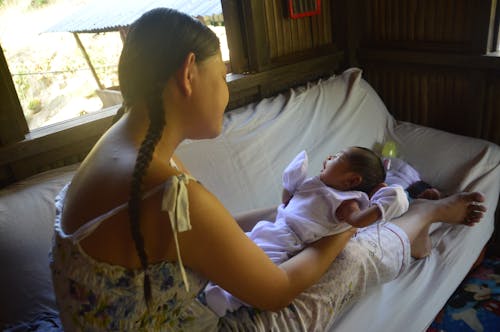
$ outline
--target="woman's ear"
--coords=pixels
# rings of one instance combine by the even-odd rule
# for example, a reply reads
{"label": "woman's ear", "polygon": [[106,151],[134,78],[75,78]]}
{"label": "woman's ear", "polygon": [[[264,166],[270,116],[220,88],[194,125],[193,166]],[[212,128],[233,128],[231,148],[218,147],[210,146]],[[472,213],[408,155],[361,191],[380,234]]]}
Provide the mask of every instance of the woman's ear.
{"label": "woman's ear", "polygon": [[194,53],[190,52],[186,57],[181,67],[177,73],[177,82],[179,87],[183,94],[187,96],[191,96],[193,89],[192,84],[196,69],[196,57]]}

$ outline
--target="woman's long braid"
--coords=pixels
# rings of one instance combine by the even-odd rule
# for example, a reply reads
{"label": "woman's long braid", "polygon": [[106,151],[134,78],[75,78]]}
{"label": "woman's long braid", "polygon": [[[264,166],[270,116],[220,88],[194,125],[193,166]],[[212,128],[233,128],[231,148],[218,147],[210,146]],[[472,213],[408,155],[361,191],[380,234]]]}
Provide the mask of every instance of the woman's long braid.
{"label": "woman's long braid", "polygon": [[140,228],[141,207],[144,177],[151,162],[155,148],[161,137],[165,124],[165,118],[161,92],[167,82],[177,69],[181,67],[188,54],[192,51],[196,56],[196,61],[202,61],[217,54],[220,50],[218,37],[206,26],[189,16],[172,9],[164,8],[157,8],[147,12],[132,24],[126,38],[118,66],[120,86],[124,101],[123,106],[115,116],[115,120],[119,119],[124,111],[136,112],[135,105],[145,102],[148,108],[150,121],[147,133],[139,149],[131,181],[129,203],[129,216],[131,233],[144,274],[144,297],[149,309],[151,302],[152,294],[148,270],[148,257],[145,247],[145,241]]}
{"label": "woman's long braid", "polygon": [[144,244],[144,239],[141,232],[140,227],[142,184],[144,176],[152,159],[155,148],[161,137],[165,123],[161,97],[159,92],[149,98],[148,102],[149,116],[150,122],[146,136],[140,146],[132,178],[130,191],[129,206],[129,216],[131,232],[142,267],[144,271],[144,295],[147,306],[149,307],[152,299],[150,280],[148,272],[148,259]]}

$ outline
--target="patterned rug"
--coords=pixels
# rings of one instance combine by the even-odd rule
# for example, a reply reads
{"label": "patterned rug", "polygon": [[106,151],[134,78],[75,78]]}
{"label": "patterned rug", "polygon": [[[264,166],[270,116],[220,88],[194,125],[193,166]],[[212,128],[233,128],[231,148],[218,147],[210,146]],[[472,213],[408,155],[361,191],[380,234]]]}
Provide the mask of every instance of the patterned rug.
{"label": "patterned rug", "polygon": [[471,331],[496,332],[500,331],[500,253],[489,250],[481,264],[472,270],[460,285],[437,316],[434,321],[426,332],[467,332]]}

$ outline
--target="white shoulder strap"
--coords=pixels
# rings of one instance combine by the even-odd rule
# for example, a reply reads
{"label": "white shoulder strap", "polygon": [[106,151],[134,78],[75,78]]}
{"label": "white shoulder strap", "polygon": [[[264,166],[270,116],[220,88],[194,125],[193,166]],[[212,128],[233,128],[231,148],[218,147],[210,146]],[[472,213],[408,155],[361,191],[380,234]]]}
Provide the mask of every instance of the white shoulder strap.
{"label": "white shoulder strap", "polygon": [[189,207],[188,194],[186,186],[190,179],[195,180],[191,176],[184,174],[173,176],[166,182],[162,202],[162,211],[168,212],[169,217],[172,229],[177,252],[178,263],[179,263],[181,274],[187,291],[189,292],[189,285],[184,267],[182,261],[177,234],[178,232],[182,232],[190,230],[191,226],[189,212]]}
{"label": "white shoulder strap", "polygon": [[[95,218],[84,224],[74,232],[67,237],[71,238],[72,242],[75,243],[79,242],[91,234],[102,222],[111,217],[115,215],[128,206],[128,202],[119,205],[105,213]],[[160,185],[156,186],[149,190],[141,196],[141,200],[145,199],[156,193],[164,187],[164,183]]]}

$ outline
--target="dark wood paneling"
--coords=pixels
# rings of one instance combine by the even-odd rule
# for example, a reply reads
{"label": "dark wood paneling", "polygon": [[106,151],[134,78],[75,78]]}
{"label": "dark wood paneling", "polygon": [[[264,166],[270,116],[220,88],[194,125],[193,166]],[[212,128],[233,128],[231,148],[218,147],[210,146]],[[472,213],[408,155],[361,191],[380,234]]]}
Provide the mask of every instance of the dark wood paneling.
{"label": "dark wood paneling", "polygon": [[374,46],[405,49],[426,50],[434,49],[470,53],[483,53],[487,51],[490,26],[490,13],[495,4],[496,0],[383,0],[358,0],[361,4],[362,19],[356,23],[363,25],[361,44],[365,46]]}
{"label": "dark wood paneling", "polygon": [[[490,49],[494,34],[492,26],[498,0],[354,0],[358,5],[358,13],[364,18],[358,22],[349,21],[348,25],[361,26],[358,48],[348,50],[349,55],[355,53],[360,67],[365,70],[365,78],[370,82],[397,119],[416,123],[468,136],[483,138],[499,144],[500,116],[498,78],[500,74],[500,57],[485,55]],[[351,42],[349,47],[357,45]]]}
{"label": "dark wood paneling", "polygon": [[491,73],[487,82],[487,86],[485,99],[486,99],[484,115],[482,119],[483,132],[481,136],[482,137],[500,144],[500,72],[495,73]]}
{"label": "dark wood paneling", "polygon": [[365,79],[371,84],[381,97],[389,110],[398,120],[407,121],[432,127],[467,136],[483,138],[491,141],[500,144],[500,136],[497,131],[500,126],[500,83],[497,78],[494,82],[488,83],[488,72],[483,70],[439,67],[429,65],[386,63],[375,61],[365,61],[363,66]]}

